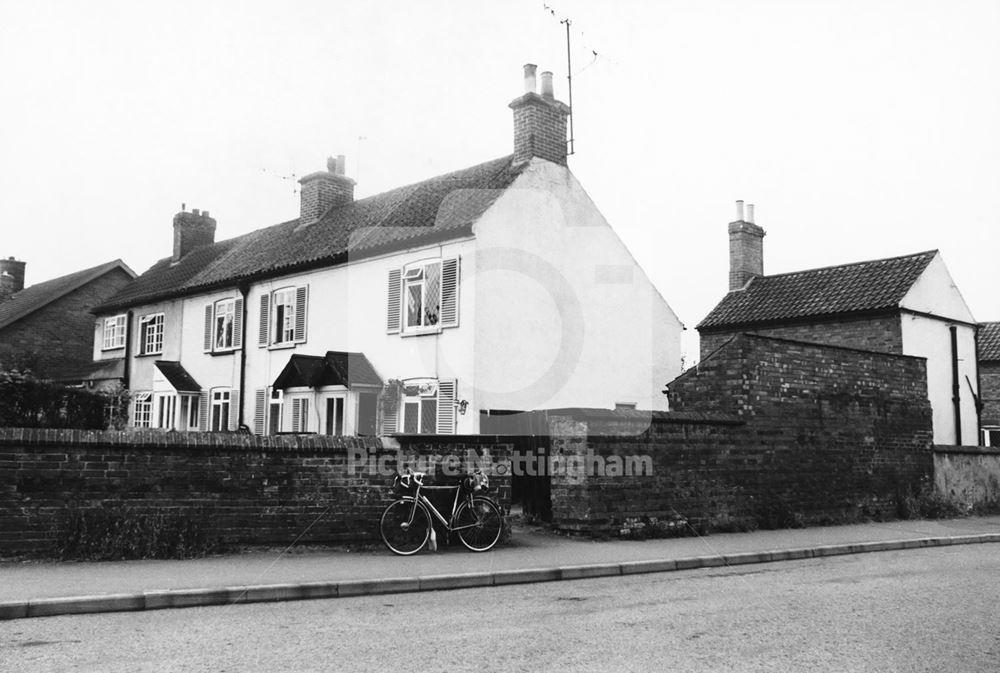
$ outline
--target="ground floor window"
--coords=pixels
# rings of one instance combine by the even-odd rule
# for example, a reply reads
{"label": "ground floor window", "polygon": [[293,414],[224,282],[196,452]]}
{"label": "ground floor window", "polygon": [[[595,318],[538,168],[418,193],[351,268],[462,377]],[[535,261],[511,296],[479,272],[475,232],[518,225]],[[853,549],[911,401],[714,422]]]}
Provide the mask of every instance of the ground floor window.
{"label": "ground floor window", "polygon": [[325,426],[324,431],[326,435],[340,436],[344,436],[344,425],[345,399],[342,395],[335,397],[327,397],[325,400]]}
{"label": "ground floor window", "polygon": [[403,406],[403,432],[413,434],[424,434],[437,433],[437,422],[438,390],[435,382],[426,382],[419,384],[404,386]]}
{"label": "ground floor window", "polygon": [[297,433],[309,432],[310,410],[310,398],[293,398],[291,401],[292,408],[291,431]]}
{"label": "ground floor window", "polygon": [[268,429],[269,434],[276,434],[282,431],[282,427],[283,391],[276,389],[272,389],[269,401],[268,418]]}
{"label": "ground floor window", "polygon": [[133,398],[133,426],[137,428],[147,428],[151,427],[152,411],[152,394],[149,392],[136,392]]}
{"label": "ground floor window", "polygon": [[229,429],[231,394],[231,390],[213,390],[211,397],[211,431],[225,431]]}
{"label": "ground floor window", "polygon": [[982,445],[992,447],[1000,447],[1000,426],[986,426],[982,428]]}

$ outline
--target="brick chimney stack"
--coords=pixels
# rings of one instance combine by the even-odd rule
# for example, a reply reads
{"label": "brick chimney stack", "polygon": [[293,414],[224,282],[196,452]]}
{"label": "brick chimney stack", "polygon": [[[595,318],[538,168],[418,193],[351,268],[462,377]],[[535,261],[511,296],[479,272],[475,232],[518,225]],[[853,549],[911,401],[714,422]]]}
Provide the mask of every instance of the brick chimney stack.
{"label": "brick chimney stack", "polygon": [[743,200],[737,200],[737,219],[728,225],[730,252],[729,291],[743,289],[749,281],[755,277],[763,276],[763,238],[766,234],[765,230],[754,223],[753,205],[748,205],[745,217]]}
{"label": "brick chimney stack", "polygon": [[536,65],[527,63],[524,67],[525,93],[510,103],[509,107],[513,110],[514,124],[514,163],[520,163],[536,157],[563,165],[567,164],[567,118],[570,113],[570,107],[554,98],[552,73],[547,71],[541,74],[541,94],[537,92]]}
{"label": "brick chimney stack", "polygon": [[194,249],[214,243],[216,228],[216,220],[210,217],[207,210],[202,212],[194,208],[190,213],[183,210],[175,215],[173,219],[173,225],[174,233],[172,262],[176,263]]}
{"label": "brick chimney stack", "polygon": [[12,295],[24,288],[25,270],[26,262],[16,260],[13,256],[0,261],[0,302],[10,299]]}
{"label": "brick chimney stack", "polygon": [[348,205],[354,201],[354,189],[356,182],[345,175],[345,155],[338,155],[335,159],[331,157],[327,161],[327,171],[321,171],[310,174],[300,179],[300,224],[309,224],[319,220],[328,210]]}

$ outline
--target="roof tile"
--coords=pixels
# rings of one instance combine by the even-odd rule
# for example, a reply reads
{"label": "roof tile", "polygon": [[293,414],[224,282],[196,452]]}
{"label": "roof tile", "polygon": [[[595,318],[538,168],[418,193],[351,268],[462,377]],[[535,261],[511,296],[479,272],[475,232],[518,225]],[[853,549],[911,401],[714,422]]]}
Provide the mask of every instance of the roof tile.
{"label": "roof tile", "polygon": [[979,324],[978,341],[978,359],[981,361],[1000,361],[1000,322],[989,322]]}

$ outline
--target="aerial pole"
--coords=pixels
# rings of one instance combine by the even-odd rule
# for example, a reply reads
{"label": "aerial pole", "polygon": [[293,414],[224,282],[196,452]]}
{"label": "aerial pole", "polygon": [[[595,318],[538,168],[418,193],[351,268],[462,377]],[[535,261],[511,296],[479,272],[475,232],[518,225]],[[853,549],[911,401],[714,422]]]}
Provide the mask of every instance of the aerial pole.
{"label": "aerial pole", "polygon": [[566,26],[567,67],[568,95],[568,103],[570,108],[569,121],[569,137],[567,151],[568,156],[575,154],[575,143],[573,123],[574,111],[573,105],[572,84],[571,45],[570,27],[571,21],[567,18],[560,21]]}

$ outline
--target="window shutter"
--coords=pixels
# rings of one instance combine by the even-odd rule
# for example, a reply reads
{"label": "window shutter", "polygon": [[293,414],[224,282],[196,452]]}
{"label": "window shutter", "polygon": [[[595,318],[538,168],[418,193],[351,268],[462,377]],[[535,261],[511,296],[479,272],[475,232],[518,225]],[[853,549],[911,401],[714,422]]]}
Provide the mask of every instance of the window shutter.
{"label": "window shutter", "polygon": [[208,431],[209,427],[210,399],[208,391],[202,391],[199,395],[199,431]]}
{"label": "window shutter", "polygon": [[382,425],[381,434],[384,435],[389,435],[397,432],[398,424],[398,413],[399,411],[398,406],[392,410],[387,409],[383,409]]}
{"label": "window shutter", "polygon": [[445,259],[442,262],[441,290],[442,294],[441,311],[441,327],[457,327],[459,318],[458,309],[459,271],[460,267],[460,261],[458,257]]}
{"label": "window shutter", "polygon": [[307,311],[308,297],[308,286],[301,286],[296,289],[295,321],[294,330],[294,343],[304,343],[306,339]]}
{"label": "window shutter", "polygon": [[391,269],[388,273],[387,319],[387,332],[391,334],[400,332],[401,315],[401,269]]}
{"label": "window shutter", "polygon": [[243,330],[243,298],[237,298],[234,303],[233,342],[234,348],[242,348]]}
{"label": "window shutter", "polygon": [[145,327],[146,323],[145,319],[140,318],[138,321],[136,333],[136,346],[135,350],[136,354],[140,355],[144,354],[145,332]]}
{"label": "window shutter", "polygon": [[230,409],[229,430],[234,431],[239,429],[240,396],[239,390],[232,390],[230,394]]}
{"label": "window shutter", "polygon": [[438,385],[437,416],[437,426],[436,430],[438,434],[455,434],[455,413],[456,381],[452,379],[450,380],[439,380]]}
{"label": "window shutter", "polygon": [[261,347],[267,347],[269,340],[268,338],[269,334],[268,329],[270,301],[270,293],[265,293],[260,298],[260,311],[259,336],[258,345]]}
{"label": "window shutter", "polygon": [[213,304],[209,304],[205,306],[204,325],[204,343],[203,348],[205,353],[212,352],[213,348]]}
{"label": "window shutter", "polygon": [[300,424],[301,418],[301,407],[302,399],[292,399],[292,432],[301,432]]}
{"label": "window shutter", "polygon": [[267,402],[266,389],[256,389],[255,394],[254,425],[254,433],[258,435],[265,435],[265,421],[267,409]]}

